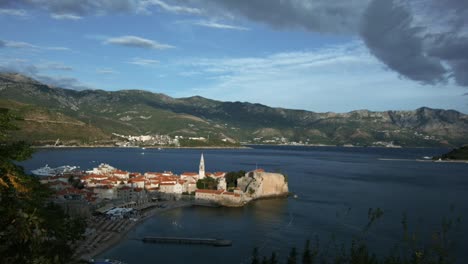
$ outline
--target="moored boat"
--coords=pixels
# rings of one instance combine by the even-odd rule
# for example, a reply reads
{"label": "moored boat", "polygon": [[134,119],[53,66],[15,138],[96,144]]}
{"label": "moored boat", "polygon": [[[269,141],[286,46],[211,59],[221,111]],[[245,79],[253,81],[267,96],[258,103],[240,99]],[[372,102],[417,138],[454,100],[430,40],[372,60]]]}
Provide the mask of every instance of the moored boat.
{"label": "moored boat", "polygon": [[54,168],[48,166],[48,164],[44,165],[46,166],[33,170],[31,170],[31,173],[38,176],[54,176],[75,171],[75,170],[79,169],[79,166],[72,166],[66,165]]}

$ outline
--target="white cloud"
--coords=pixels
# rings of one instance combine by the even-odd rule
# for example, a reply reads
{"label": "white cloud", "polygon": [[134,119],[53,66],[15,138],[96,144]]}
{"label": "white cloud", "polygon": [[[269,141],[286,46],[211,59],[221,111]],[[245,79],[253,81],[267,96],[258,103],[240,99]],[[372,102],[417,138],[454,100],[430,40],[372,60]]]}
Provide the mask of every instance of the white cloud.
{"label": "white cloud", "polygon": [[71,51],[71,49],[67,47],[45,47],[43,48],[47,50],[60,51]]}
{"label": "white cloud", "polygon": [[182,72],[190,72],[202,73],[194,75],[185,74],[189,89],[175,96],[190,96],[196,94],[220,100],[260,102],[271,106],[275,106],[316,111],[337,111],[342,112],[365,108],[373,110],[406,109],[413,109],[423,106],[446,108],[455,108],[462,111],[467,111],[466,99],[461,96],[464,92],[463,88],[448,83],[445,90],[438,86],[424,86],[399,77],[396,73],[386,69],[385,65],[371,55],[362,42],[355,41],[351,43],[312,50],[292,52],[280,52],[264,56],[216,59],[196,58],[178,62],[175,66]]}
{"label": "white cloud", "polygon": [[116,74],[117,72],[109,68],[101,68],[103,69],[98,69],[97,68],[96,73],[105,75]]}
{"label": "white cloud", "polygon": [[219,29],[236,30],[246,31],[251,29],[245,27],[232,25],[214,22],[215,21],[197,21],[193,23],[194,25],[206,27]]}
{"label": "white cloud", "polygon": [[72,49],[65,47],[43,46],[40,46],[32,44],[27,42],[17,41],[4,40],[0,40],[0,48],[4,47],[5,48],[23,49],[40,50],[64,51],[69,51]]}
{"label": "white cloud", "polygon": [[185,13],[186,14],[190,14],[199,15],[203,13],[204,12],[200,9],[191,7],[175,5],[170,5],[163,1],[157,0],[146,0],[148,1],[143,1],[140,5],[139,9],[142,10],[147,11],[147,7],[153,5],[157,6],[164,10],[168,12],[179,14]]}
{"label": "white cloud", "polygon": [[67,71],[71,71],[74,69],[70,66],[64,65],[63,63],[51,62],[47,63],[43,63],[39,64],[38,69],[43,70]]}
{"label": "white cloud", "polygon": [[0,48],[2,47],[20,49],[39,49],[39,46],[34,45],[26,42],[16,41],[0,40]]}
{"label": "white cloud", "polygon": [[124,36],[109,38],[103,42],[106,44],[111,44],[132,47],[150,49],[164,50],[165,49],[175,48],[174,46],[166,44],[163,44],[156,41],[136,36],[129,35],[125,35],[127,36]]}
{"label": "white cloud", "polygon": [[51,18],[58,20],[78,20],[82,19],[82,17],[77,15],[71,14],[51,14]]}
{"label": "white cloud", "polygon": [[151,59],[137,58],[133,58],[132,60],[127,63],[138,65],[141,66],[150,66],[154,65],[159,64],[159,61],[157,60]]}
{"label": "white cloud", "polygon": [[26,10],[22,9],[0,9],[0,16],[5,15],[12,16],[21,17],[23,18],[28,16]]}

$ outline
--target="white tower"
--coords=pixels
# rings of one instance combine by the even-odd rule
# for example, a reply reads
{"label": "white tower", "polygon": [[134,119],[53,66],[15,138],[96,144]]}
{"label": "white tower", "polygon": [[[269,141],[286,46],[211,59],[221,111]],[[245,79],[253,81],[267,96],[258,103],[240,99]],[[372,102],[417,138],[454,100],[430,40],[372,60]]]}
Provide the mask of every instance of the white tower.
{"label": "white tower", "polygon": [[201,179],[205,178],[205,170],[204,157],[202,152],[201,156],[199,168],[199,179]]}

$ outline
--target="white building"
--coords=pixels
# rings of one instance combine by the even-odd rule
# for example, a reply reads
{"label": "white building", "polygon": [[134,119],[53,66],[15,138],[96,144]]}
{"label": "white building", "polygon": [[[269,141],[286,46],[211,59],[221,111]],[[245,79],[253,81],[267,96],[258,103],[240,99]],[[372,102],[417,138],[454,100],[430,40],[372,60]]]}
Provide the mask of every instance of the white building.
{"label": "white building", "polygon": [[217,189],[220,190],[225,190],[227,189],[227,185],[226,181],[224,177],[218,179]]}
{"label": "white building", "polygon": [[136,177],[131,179],[130,178],[129,183],[130,183],[132,187],[137,188],[144,188],[147,180],[143,177]]}
{"label": "white building", "polygon": [[160,191],[161,193],[176,194],[182,194],[183,192],[183,188],[181,184],[177,182],[175,183],[160,183],[159,185]]}
{"label": "white building", "polygon": [[93,169],[89,171],[85,171],[89,174],[98,174],[102,175],[105,174],[109,174],[116,170],[116,169],[108,164],[101,163],[98,167],[99,168],[93,168]]}

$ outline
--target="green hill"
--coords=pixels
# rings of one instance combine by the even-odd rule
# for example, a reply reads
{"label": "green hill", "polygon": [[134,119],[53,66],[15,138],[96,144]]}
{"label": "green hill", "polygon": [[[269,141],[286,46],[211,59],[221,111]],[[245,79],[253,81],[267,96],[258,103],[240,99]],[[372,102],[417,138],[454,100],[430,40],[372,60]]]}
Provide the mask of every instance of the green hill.
{"label": "green hill", "polygon": [[432,159],[436,160],[440,159],[445,160],[463,160],[468,161],[468,146],[462,146],[462,147],[454,149],[447,153],[440,156],[435,157]]}
{"label": "green hill", "polygon": [[200,145],[229,145],[235,142],[276,144],[281,143],[325,144],[340,145],[344,144],[385,146],[390,144],[405,146],[457,146],[468,142],[468,116],[456,111],[422,108],[412,111],[393,111],[375,112],[364,110],[354,111],[347,113],[317,113],[308,111],[273,108],[264,105],[240,102],[224,102],[212,100],[197,96],[186,98],[173,98],[166,95],[137,90],[125,90],[112,92],[100,90],[90,90],[78,91],[47,86],[27,77],[17,74],[0,74],[0,106],[10,108],[26,119],[21,124],[22,130],[15,137],[29,140],[38,145],[58,139],[75,144],[112,144],[115,140],[111,133],[126,135],[144,135],[161,134],[173,136],[210,138],[209,142]]}

